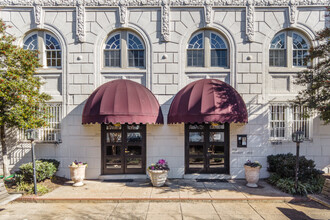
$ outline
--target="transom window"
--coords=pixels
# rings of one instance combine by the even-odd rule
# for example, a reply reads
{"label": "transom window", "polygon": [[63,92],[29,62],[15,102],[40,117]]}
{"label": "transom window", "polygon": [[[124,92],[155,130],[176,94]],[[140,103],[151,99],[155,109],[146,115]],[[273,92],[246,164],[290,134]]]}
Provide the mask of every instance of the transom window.
{"label": "transom window", "polygon": [[23,47],[24,49],[33,50],[39,50],[38,58],[39,58],[41,63],[44,67],[57,68],[61,68],[62,64],[62,52],[60,44],[56,37],[49,33],[44,31],[37,31],[39,32],[34,32],[28,35],[23,41]]}
{"label": "transom window", "polygon": [[217,33],[212,31],[207,30],[205,31],[199,32],[192,36],[188,43],[187,50],[187,67],[228,67],[228,49],[227,45],[221,36]]}
{"label": "transom window", "polygon": [[294,131],[300,130],[304,132],[305,138],[306,140],[310,139],[310,120],[303,117],[308,110],[306,107],[300,106],[296,106],[283,103],[274,103],[270,105],[270,140],[291,140],[291,136]]}
{"label": "transom window", "polygon": [[145,48],[143,43],[141,39],[135,34],[131,32],[127,31],[120,31],[110,35],[106,42],[104,50],[104,67],[118,67],[125,68],[129,67],[144,68],[145,66]]}
{"label": "transom window", "polygon": [[307,65],[306,56],[308,55],[309,45],[308,41],[300,34],[296,32],[292,31],[284,31],[276,35],[271,42],[269,53],[269,65],[275,67],[306,67]]}

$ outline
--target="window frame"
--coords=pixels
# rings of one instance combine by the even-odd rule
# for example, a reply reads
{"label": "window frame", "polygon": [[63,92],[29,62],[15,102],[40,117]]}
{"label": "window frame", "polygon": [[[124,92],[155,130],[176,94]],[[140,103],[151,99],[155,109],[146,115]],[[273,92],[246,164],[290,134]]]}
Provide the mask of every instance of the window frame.
{"label": "window frame", "polygon": [[[307,66],[294,66],[293,63],[293,50],[294,52],[293,45],[293,34],[296,34],[301,37],[305,40],[308,46],[308,51],[312,45],[310,40],[302,33],[298,31],[294,30],[284,30],[279,32],[271,39],[271,40],[269,44],[268,55],[268,64],[270,71],[271,72],[275,72],[279,70],[281,71],[292,72],[300,71],[307,68],[309,65],[307,61]],[[285,65],[283,66],[271,66],[270,63],[270,49],[271,43],[278,35],[282,34],[283,32],[285,35],[286,44],[285,46],[286,50]]]}
{"label": "window frame", "polygon": [[[127,30],[123,29],[125,30],[117,30],[110,33],[107,37],[104,43],[102,53],[103,59],[102,64],[102,68],[105,69],[130,69],[145,70],[146,68],[146,46],[144,41],[141,36],[134,32],[130,30]],[[144,56],[144,62],[143,60],[144,66],[142,67],[138,67],[132,66],[134,67],[129,66],[129,51],[128,46],[129,34],[131,34],[137,37],[141,42],[143,46]],[[111,37],[116,35],[120,33],[120,66],[113,66],[115,67],[105,65],[105,48],[107,44],[106,44]]]}
{"label": "window frame", "polygon": [[[24,44],[27,39],[33,35],[37,34],[37,41],[38,47],[37,49],[39,53],[38,52],[39,63],[43,66],[37,69],[45,69],[62,70],[63,66],[63,47],[58,37],[52,33],[46,30],[37,30],[29,33],[23,37],[21,45],[22,45],[22,49],[24,46]],[[46,41],[46,34],[47,34],[54,38],[58,43],[60,47],[60,51],[61,55],[60,59],[61,61],[61,66],[47,66],[47,60]],[[57,51],[59,50],[54,50]]]}
{"label": "window frame", "polygon": [[[308,137],[306,137],[305,136],[305,141],[312,141],[312,127],[313,129],[312,121],[312,117],[306,119],[302,118],[299,120],[295,119],[294,113],[295,114],[297,114],[293,109],[300,106],[294,105],[293,103],[275,102],[274,102],[269,104],[269,115],[268,113],[269,121],[268,125],[269,129],[269,140],[272,141],[291,141],[292,137],[291,136],[293,132],[294,127],[298,124],[300,124],[300,125],[305,123],[307,128],[307,133]],[[284,108],[284,111],[285,115],[284,120],[281,120],[286,124],[284,127],[284,136],[282,137],[276,137],[272,136],[272,134],[273,130],[271,125],[273,122],[277,122],[280,120],[273,120],[272,117],[272,106],[280,106]],[[307,107],[303,107],[301,108],[305,108]],[[306,132],[305,135],[306,136]]]}
{"label": "window frame", "polygon": [[[213,69],[217,68],[224,69],[229,69],[230,67],[230,50],[229,45],[225,37],[220,33],[214,30],[210,30],[209,29],[205,30],[202,30],[198,31],[191,35],[187,42],[186,48],[186,52],[185,56],[186,58],[185,66],[187,70],[192,69],[200,68],[202,69],[206,68]],[[220,37],[223,41],[226,47],[226,66],[212,66],[211,54],[212,50],[217,50],[211,48],[211,34],[213,33]],[[189,66],[188,63],[188,50],[204,50],[204,55],[203,66]],[[190,49],[188,48],[189,44],[193,37],[201,33],[202,33],[203,35],[203,49]]]}

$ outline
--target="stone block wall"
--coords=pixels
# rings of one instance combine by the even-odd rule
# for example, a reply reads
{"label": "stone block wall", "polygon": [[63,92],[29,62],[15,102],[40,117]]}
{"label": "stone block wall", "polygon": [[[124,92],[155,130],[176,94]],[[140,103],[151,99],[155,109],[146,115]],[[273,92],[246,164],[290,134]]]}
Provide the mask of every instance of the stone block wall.
{"label": "stone block wall", "polygon": [[[244,178],[243,165],[247,159],[257,160],[263,164],[261,177],[268,177],[266,155],[280,153],[295,152],[295,144],[286,141],[279,145],[273,145],[269,140],[269,103],[274,101],[283,102],[293,99],[300,88],[293,85],[294,75],[301,69],[289,68],[281,69],[269,68],[269,46],[273,37],[282,30],[295,30],[301,32],[314,45],[319,44],[314,40],[317,32],[329,24],[325,16],[325,1],[307,4],[302,1],[296,1],[298,5],[293,5],[287,1],[261,1],[226,3],[222,1],[206,2],[185,1],[184,5],[179,1],[140,1],[127,1],[127,5],[102,1],[68,2],[58,0],[56,4],[46,0],[42,5],[5,0],[0,2],[4,7],[0,12],[0,16],[10,27],[7,32],[17,37],[17,44],[22,46],[22,40],[27,33],[40,29],[53,33],[61,43],[63,55],[63,64],[61,69],[52,70],[46,69],[38,70],[46,83],[45,90],[53,92],[55,101],[63,104],[62,143],[58,145],[52,144],[38,144],[37,149],[38,158],[45,157],[58,159],[61,163],[60,175],[69,177],[68,165],[74,160],[88,162],[87,178],[98,178],[101,171],[101,125],[81,125],[81,118],[84,102],[93,91],[105,82],[116,79],[129,79],[143,84],[153,92],[161,105],[165,121],[172,99],[178,91],[192,81],[204,78],[215,78],[226,82],[236,89],[242,96],[247,106],[249,117],[249,124],[230,124],[230,173],[233,178]],[[181,178],[184,173],[184,125],[165,125],[147,125],[147,165],[161,158],[168,160],[171,170],[170,177]],[[139,35],[145,44],[146,58],[146,69],[112,69],[103,67],[103,50],[107,36],[117,30],[130,30]],[[199,30],[210,30],[218,32],[225,40],[229,48],[228,57],[229,65],[225,68],[190,68],[186,66],[186,48],[190,37]],[[318,168],[329,172],[330,156],[330,128],[321,124],[318,118],[313,118],[313,140],[302,144],[302,155],[315,160]],[[238,134],[248,134],[248,148],[237,148],[236,138]],[[13,167],[27,159],[29,150],[21,150],[21,160],[12,160]],[[35,9],[41,6],[41,11]]]}

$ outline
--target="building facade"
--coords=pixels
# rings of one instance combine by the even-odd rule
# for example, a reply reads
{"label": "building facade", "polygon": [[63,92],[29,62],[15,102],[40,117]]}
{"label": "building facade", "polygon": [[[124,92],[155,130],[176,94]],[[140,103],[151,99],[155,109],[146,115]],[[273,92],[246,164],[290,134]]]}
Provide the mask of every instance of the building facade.
{"label": "building facade", "polygon": [[[248,160],[257,160],[262,164],[261,177],[267,178],[267,156],[273,154],[295,152],[295,145],[291,140],[291,133],[296,130],[304,130],[306,139],[301,146],[301,154],[315,161],[318,169],[330,172],[330,126],[324,126],[317,116],[310,119],[302,119],[301,114],[307,109],[289,104],[301,88],[294,84],[296,73],[311,65],[303,60],[309,48],[320,44],[315,40],[317,32],[330,25],[326,13],[327,0],[264,0],[260,1],[240,0],[233,1],[223,0],[207,1],[181,0],[155,1],[133,0],[120,1],[96,0],[26,0],[1,0],[0,18],[11,27],[6,31],[17,38],[16,44],[28,49],[40,51],[39,60],[44,66],[36,71],[45,83],[42,90],[52,95],[50,110],[54,116],[50,122],[50,127],[40,130],[42,140],[37,145],[37,157],[58,159],[61,163],[58,175],[69,177],[69,164],[75,160],[88,162],[87,178],[94,179],[101,178],[105,175],[121,175],[115,177],[146,177],[146,166],[160,159],[166,159],[171,170],[169,178],[221,177],[244,178],[244,163]],[[246,119],[234,120],[231,108],[219,102],[212,106],[228,112],[230,120],[216,119],[169,121],[170,109],[173,101],[190,86],[198,87],[202,81],[213,83],[212,92],[214,100],[231,100],[234,94],[239,94],[233,105],[243,100],[247,114]],[[120,113],[127,111],[133,114],[136,109],[146,114],[144,106],[152,102],[160,105],[163,121],[152,121],[135,119],[130,121],[110,118],[107,122],[94,120],[83,123],[82,118],[86,101],[101,86],[109,90],[100,100],[113,99],[112,111],[105,103],[105,110]],[[189,104],[201,105],[196,111],[207,113],[202,96],[208,96],[207,86],[202,89],[188,90],[195,94],[186,104],[178,103],[176,112],[190,112],[194,107]],[[21,163],[30,161],[30,149],[26,143],[21,142],[9,150],[12,169],[16,169]],[[216,97],[214,85],[222,89],[227,88],[226,98]],[[116,100],[126,100],[126,106],[117,107]],[[128,81],[123,90],[113,86]],[[154,93],[147,104],[140,101]],[[128,92],[133,86],[136,90]]]}

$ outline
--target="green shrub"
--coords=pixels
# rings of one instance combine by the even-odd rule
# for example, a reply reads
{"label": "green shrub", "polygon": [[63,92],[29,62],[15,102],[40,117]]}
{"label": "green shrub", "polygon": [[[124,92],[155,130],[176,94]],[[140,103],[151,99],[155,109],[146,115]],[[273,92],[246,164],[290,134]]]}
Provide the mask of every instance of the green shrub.
{"label": "green shrub", "polygon": [[[24,192],[28,194],[34,194],[34,184],[24,182],[20,182],[17,186],[16,190],[19,192]],[[37,192],[40,196],[41,195],[48,193],[50,190],[46,186],[39,184],[37,184]]]}
{"label": "green shrub", "polygon": [[298,184],[297,191],[295,188],[295,174],[296,158],[293,154],[289,153],[290,154],[285,154],[271,155],[267,157],[268,165],[269,163],[268,170],[271,174],[267,181],[271,184],[274,185],[283,191],[292,194],[296,194],[305,195],[308,193],[317,193],[321,191],[324,183],[324,179],[321,174],[323,173],[322,171],[315,169],[315,164],[313,160],[308,160],[303,156],[299,157],[299,161]]}
{"label": "green shrub", "polygon": [[[277,173],[281,178],[290,178],[295,177],[296,156],[292,155],[294,154],[288,153],[290,154],[285,154],[271,155],[267,157],[267,161],[269,165],[268,167],[268,171],[273,173]],[[306,181],[310,179],[318,178],[322,172],[322,171],[315,169],[315,164],[313,160],[307,160],[304,156],[300,156],[302,157],[299,157],[299,168],[298,179],[302,181]]]}
{"label": "green shrub", "polygon": [[58,171],[60,163],[60,162],[54,159],[40,159],[40,161],[45,162],[53,163],[56,168],[56,171]]}
{"label": "green shrub", "polygon": [[[36,164],[36,176],[37,182],[40,182],[52,177],[56,172],[57,171],[56,167],[53,162],[49,162],[45,161],[43,162],[37,159]],[[24,182],[28,183],[32,183],[33,181],[33,167],[32,162],[21,165],[19,168],[19,170],[16,174],[16,182],[19,183]]]}

